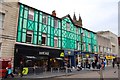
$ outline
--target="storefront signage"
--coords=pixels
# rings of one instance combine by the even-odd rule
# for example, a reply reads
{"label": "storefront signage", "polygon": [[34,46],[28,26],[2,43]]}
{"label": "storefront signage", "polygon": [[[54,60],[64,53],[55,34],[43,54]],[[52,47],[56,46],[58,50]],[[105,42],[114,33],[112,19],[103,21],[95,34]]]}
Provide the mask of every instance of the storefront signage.
{"label": "storefront signage", "polygon": [[27,75],[28,73],[28,68],[27,67],[22,69],[24,70],[22,71],[23,75]]}
{"label": "storefront signage", "polygon": [[39,55],[49,55],[49,52],[39,52]]}
{"label": "storefront signage", "polygon": [[33,56],[25,56],[28,58],[35,59],[37,57]]}
{"label": "storefront signage", "polygon": [[73,56],[74,55],[74,51],[64,50],[64,55],[69,56],[67,55]]}
{"label": "storefront signage", "polygon": [[63,51],[60,55],[60,57],[64,57],[64,54]]}

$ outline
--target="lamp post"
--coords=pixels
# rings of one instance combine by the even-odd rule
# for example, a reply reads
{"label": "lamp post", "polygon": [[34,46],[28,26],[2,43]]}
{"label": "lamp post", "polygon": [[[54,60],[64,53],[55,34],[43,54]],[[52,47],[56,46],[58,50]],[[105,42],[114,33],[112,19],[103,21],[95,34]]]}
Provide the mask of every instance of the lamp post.
{"label": "lamp post", "polygon": [[83,36],[83,31],[81,34],[81,58],[83,61],[82,49],[82,44],[83,44],[82,40]]}

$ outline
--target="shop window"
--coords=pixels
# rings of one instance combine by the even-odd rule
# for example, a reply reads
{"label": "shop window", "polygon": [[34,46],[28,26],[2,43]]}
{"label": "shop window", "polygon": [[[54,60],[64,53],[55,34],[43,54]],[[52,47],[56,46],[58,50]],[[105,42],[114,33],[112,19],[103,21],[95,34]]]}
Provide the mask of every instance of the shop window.
{"label": "shop window", "polygon": [[43,14],[42,19],[43,24],[47,24],[47,15],[45,14]]}
{"label": "shop window", "polygon": [[34,10],[33,9],[29,9],[29,13],[28,17],[30,20],[34,20]]}
{"label": "shop window", "polygon": [[44,34],[42,34],[42,45],[46,45],[46,35]]}
{"label": "shop window", "polygon": [[5,14],[4,14],[0,12],[0,29],[3,29],[3,26]]}
{"label": "shop window", "polygon": [[57,47],[58,45],[57,46],[58,42],[58,38],[56,36],[54,39],[54,47]]}
{"label": "shop window", "polygon": [[54,27],[57,28],[58,28],[58,21],[55,17],[54,19]]}
{"label": "shop window", "polygon": [[68,22],[66,23],[67,29],[67,31],[70,31],[70,23]]}
{"label": "shop window", "polygon": [[32,43],[33,33],[32,31],[27,31],[27,35],[26,40],[27,43]]}

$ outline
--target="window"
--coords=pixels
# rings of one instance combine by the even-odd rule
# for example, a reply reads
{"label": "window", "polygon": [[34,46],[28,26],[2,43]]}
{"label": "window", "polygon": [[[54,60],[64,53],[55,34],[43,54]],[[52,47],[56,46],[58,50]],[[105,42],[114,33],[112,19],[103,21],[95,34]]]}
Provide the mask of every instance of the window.
{"label": "window", "polygon": [[1,46],[2,46],[0,42],[0,52],[1,50]]}
{"label": "window", "polygon": [[77,40],[76,45],[78,51],[80,49],[79,45],[79,41],[78,42]]}
{"label": "window", "polygon": [[84,51],[86,51],[86,46],[84,42],[83,47],[84,45]]}
{"label": "window", "polygon": [[88,32],[88,36],[90,39],[90,32]]}
{"label": "window", "polygon": [[29,9],[29,13],[28,17],[30,20],[34,20],[34,10],[33,9]]}
{"label": "window", "polygon": [[54,39],[54,47],[57,47],[58,45],[57,46],[58,42],[58,38],[56,36]]}
{"label": "window", "polygon": [[42,45],[46,45],[46,35],[44,34],[42,34]]}
{"label": "window", "polygon": [[3,27],[4,20],[5,14],[1,13],[0,14],[0,29],[4,28]]}
{"label": "window", "polygon": [[47,15],[43,14],[42,20],[43,24],[47,24]]}
{"label": "window", "polygon": [[80,29],[76,28],[76,34],[78,34],[78,30]]}
{"label": "window", "polygon": [[57,28],[58,28],[58,21],[55,17],[54,19],[54,27]]}
{"label": "window", "polygon": [[94,50],[96,53],[96,46],[94,46]]}
{"label": "window", "polygon": [[91,51],[91,47],[90,46],[92,45],[88,44],[88,50]]}
{"label": "window", "polygon": [[27,35],[26,40],[27,43],[32,43],[33,33],[32,31],[27,31]]}
{"label": "window", "polygon": [[67,31],[70,31],[70,23],[68,22],[66,23],[67,29]]}

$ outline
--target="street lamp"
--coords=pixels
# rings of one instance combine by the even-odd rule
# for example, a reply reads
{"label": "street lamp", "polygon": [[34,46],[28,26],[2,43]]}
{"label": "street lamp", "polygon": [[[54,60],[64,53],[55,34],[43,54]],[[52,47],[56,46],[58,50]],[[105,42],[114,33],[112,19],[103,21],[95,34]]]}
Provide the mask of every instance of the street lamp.
{"label": "street lamp", "polygon": [[81,32],[81,59],[83,59],[82,51],[82,47],[83,41],[82,43],[83,39],[82,41],[83,36],[83,32]]}

